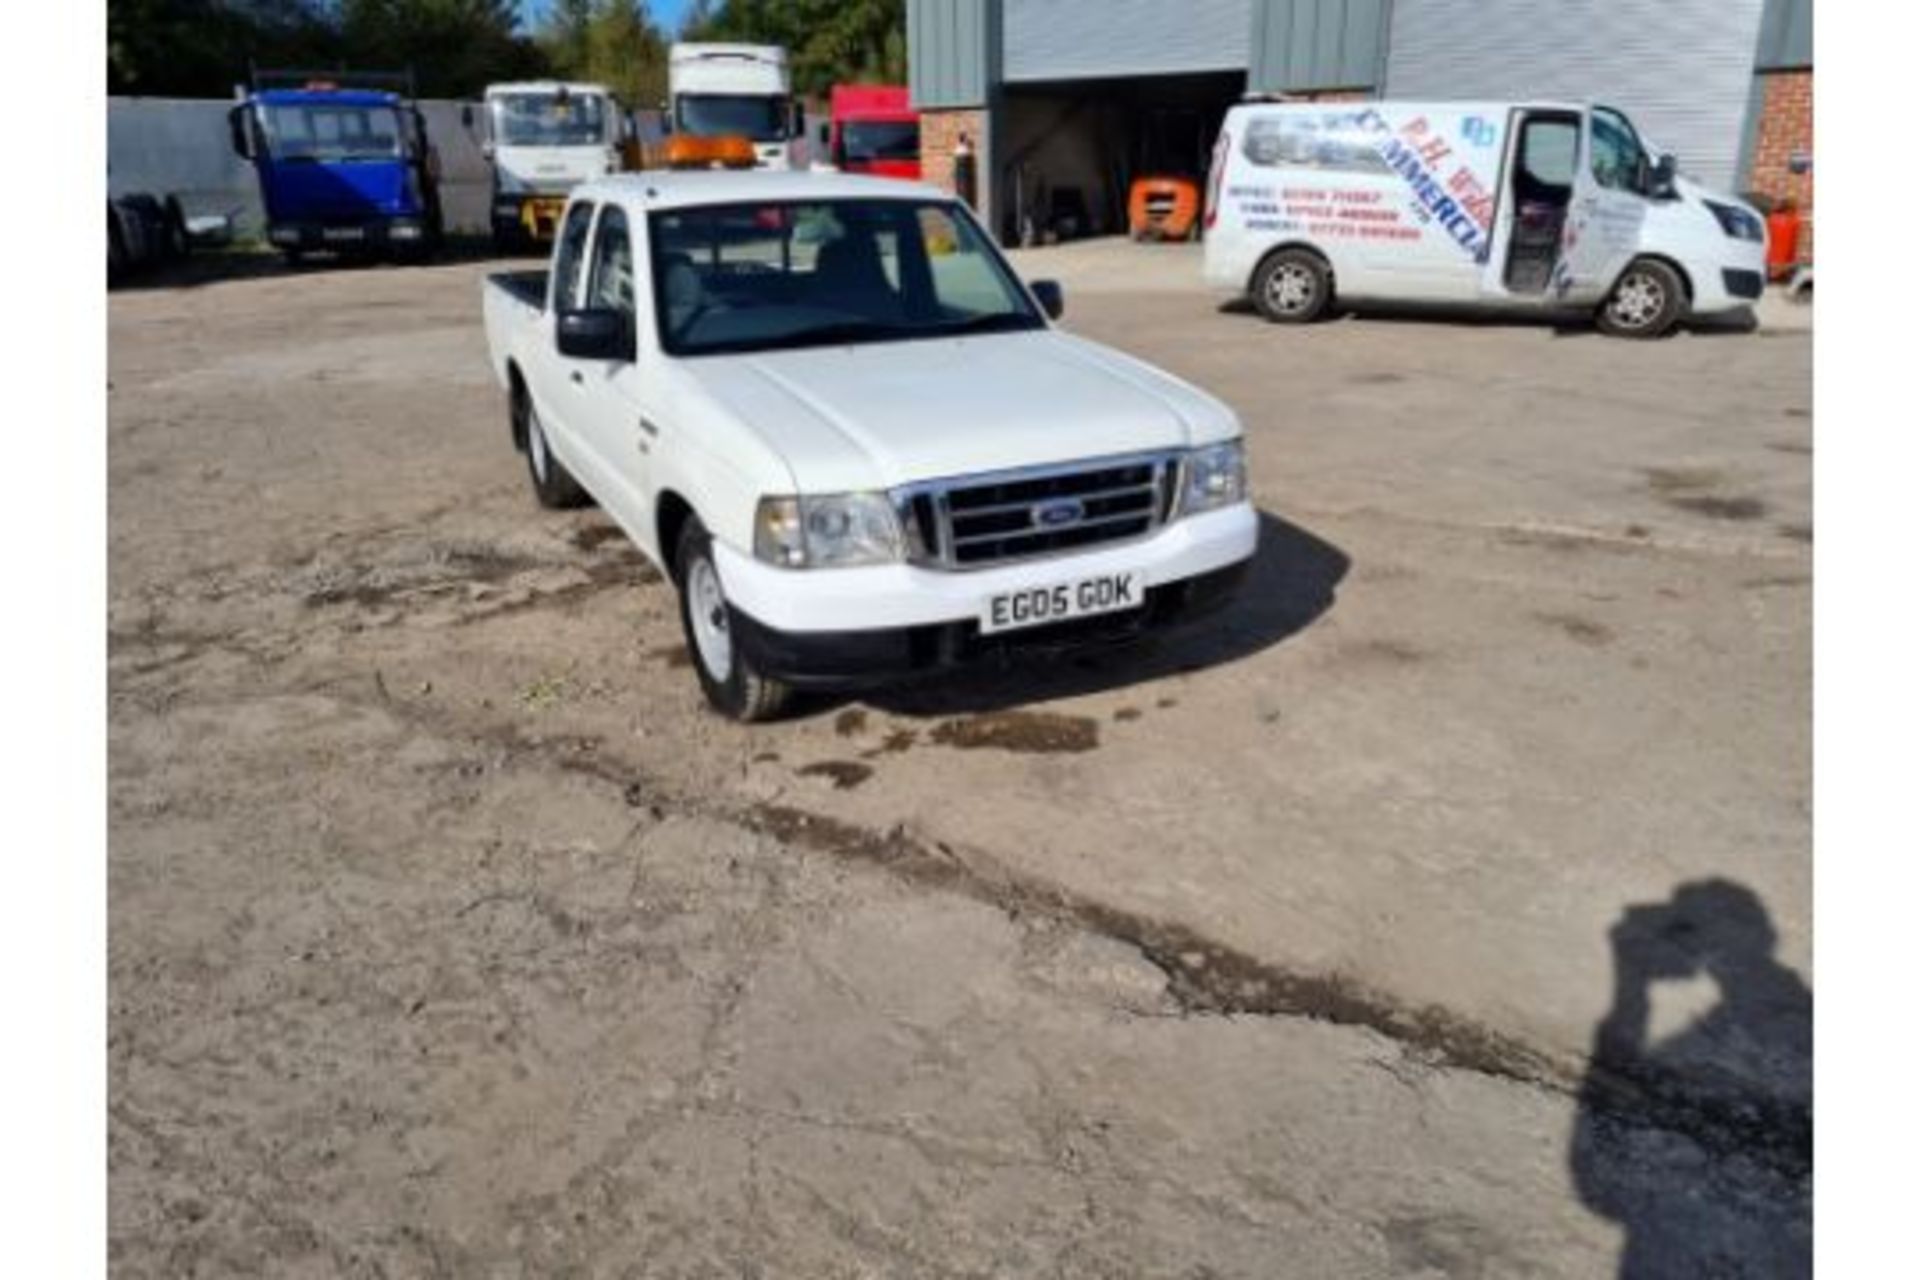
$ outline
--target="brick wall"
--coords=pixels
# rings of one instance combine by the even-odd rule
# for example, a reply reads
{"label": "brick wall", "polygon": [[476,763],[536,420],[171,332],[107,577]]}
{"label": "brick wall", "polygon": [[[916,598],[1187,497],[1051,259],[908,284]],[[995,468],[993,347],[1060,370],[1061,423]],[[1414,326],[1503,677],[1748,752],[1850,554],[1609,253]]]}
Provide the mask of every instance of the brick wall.
{"label": "brick wall", "polygon": [[922,180],[949,192],[955,192],[953,156],[961,135],[966,136],[974,154],[976,169],[976,199],[982,198],[986,175],[982,168],[983,145],[987,129],[987,114],[982,108],[928,109],[921,112],[920,127]]}
{"label": "brick wall", "polygon": [[[1812,259],[1813,176],[1810,163],[1813,152],[1813,73],[1809,70],[1766,73],[1762,75],[1762,105],[1748,185],[1749,189],[1780,199],[1793,199],[1804,220],[1798,254],[1805,259]],[[1790,166],[1797,155],[1810,161],[1805,172],[1794,174]]]}

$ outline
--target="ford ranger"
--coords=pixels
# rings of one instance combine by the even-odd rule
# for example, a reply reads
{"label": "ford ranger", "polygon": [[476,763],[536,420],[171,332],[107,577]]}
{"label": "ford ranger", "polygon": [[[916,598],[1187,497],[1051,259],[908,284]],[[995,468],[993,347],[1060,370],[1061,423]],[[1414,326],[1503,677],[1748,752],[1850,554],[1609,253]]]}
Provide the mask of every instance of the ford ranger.
{"label": "ford ranger", "polygon": [[1131,636],[1228,599],[1255,550],[1258,520],[1248,500],[1240,423],[1222,402],[1140,361],[1055,328],[1064,303],[1057,284],[1024,285],[962,204],[919,183],[827,173],[647,172],[592,179],[571,194],[547,271],[496,273],[482,288],[491,364],[508,397],[510,429],[540,504],[557,509],[595,502],[675,584],[693,668],[711,705],[746,721],[776,715],[791,688],[862,686],[946,667],[987,651]]}

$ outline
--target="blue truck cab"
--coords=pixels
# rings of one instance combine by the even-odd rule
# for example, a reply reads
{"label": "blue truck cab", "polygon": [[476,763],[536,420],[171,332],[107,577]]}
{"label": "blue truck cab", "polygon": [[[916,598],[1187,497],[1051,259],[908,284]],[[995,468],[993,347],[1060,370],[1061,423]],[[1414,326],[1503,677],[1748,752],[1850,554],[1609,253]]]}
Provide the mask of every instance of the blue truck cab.
{"label": "blue truck cab", "polygon": [[427,140],[423,114],[408,97],[388,90],[341,87],[331,81],[310,81],[298,87],[255,89],[228,113],[234,150],[256,168],[266,215],[268,241],[294,262],[311,250],[424,257],[439,245],[443,229],[437,160]]}

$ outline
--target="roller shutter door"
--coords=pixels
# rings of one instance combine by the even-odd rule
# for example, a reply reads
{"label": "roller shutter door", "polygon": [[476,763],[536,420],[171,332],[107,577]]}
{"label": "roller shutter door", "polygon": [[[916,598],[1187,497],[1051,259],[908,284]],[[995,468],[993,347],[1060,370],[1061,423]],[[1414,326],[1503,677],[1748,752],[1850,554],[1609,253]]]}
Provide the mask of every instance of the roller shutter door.
{"label": "roller shutter door", "polygon": [[1654,145],[1677,154],[1682,172],[1712,186],[1726,189],[1734,185],[1759,33],[1761,0],[1423,0],[1393,0],[1385,95],[1405,99],[1549,99],[1604,102],[1624,110]]}
{"label": "roller shutter door", "polygon": [[1003,15],[1003,77],[1008,83],[1245,69],[1248,64],[1253,0],[1106,0],[1005,0]]}

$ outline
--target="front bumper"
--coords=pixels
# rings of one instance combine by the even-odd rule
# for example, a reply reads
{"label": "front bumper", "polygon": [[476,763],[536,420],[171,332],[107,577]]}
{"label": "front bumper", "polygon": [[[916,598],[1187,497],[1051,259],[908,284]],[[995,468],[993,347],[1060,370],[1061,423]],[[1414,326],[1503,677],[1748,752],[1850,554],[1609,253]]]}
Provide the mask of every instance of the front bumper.
{"label": "front bumper", "polygon": [[420,245],[427,240],[427,228],[423,219],[416,217],[391,217],[348,222],[282,221],[269,223],[267,239],[277,249],[323,250],[346,250]]}
{"label": "front bumper", "polygon": [[1735,241],[1729,238],[1706,262],[1688,263],[1692,293],[1690,309],[1693,314],[1708,314],[1735,310],[1752,306],[1761,291],[1756,285],[1763,285],[1765,278],[1765,244],[1746,241]]}
{"label": "front bumper", "polygon": [[[767,565],[716,542],[715,562],[733,610],[732,633],[761,671],[795,685],[841,687],[892,680],[993,654],[1120,641],[1203,614],[1228,601],[1245,573],[1258,541],[1258,517],[1249,503],[1176,521],[1147,538],[1073,555],[1045,558],[976,571],[948,572],[900,564],[841,570],[789,570]],[[986,599],[999,593],[1136,569],[1146,578],[1146,602],[1140,609],[983,636],[978,621]]]}

